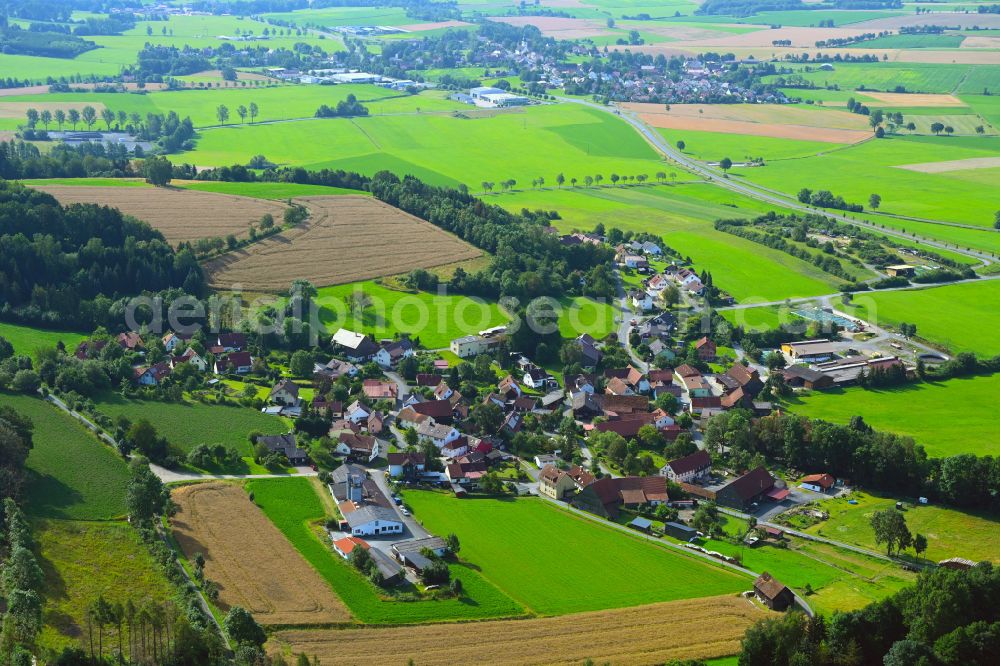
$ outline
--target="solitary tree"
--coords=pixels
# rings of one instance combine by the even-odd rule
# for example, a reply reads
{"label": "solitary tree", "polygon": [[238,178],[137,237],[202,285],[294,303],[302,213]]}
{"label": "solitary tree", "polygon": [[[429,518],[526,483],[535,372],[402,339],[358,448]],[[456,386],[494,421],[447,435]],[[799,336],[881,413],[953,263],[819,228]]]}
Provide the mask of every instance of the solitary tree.
{"label": "solitary tree", "polygon": [[557,187],[561,188],[565,181],[566,180],[564,174],[560,172],[561,173],[558,173],[556,177]]}
{"label": "solitary tree", "polygon": [[250,117],[251,125],[254,121],[254,120],[259,113],[259,107],[255,102],[251,102],[248,108],[248,112]]}
{"label": "solitary tree", "polygon": [[683,140],[679,140],[676,142],[676,146],[678,150],[683,152],[685,150],[686,146],[685,142]]}
{"label": "solitary tree", "polygon": [[169,160],[164,157],[149,157],[144,162],[144,173],[147,181],[155,186],[164,186],[170,183],[172,172],[172,166]]}
{"label": "solitary tree", "polygon": [[872,209],[878,209],[880,205],[881,201],[880,195],[874,193],[869,196],[869,204]]}
{"label": "solitary tree", "polygon": [[913,548],[919,560],[921,554],[925,552],[928,544],[925,536],[921,534],[916,534],[913,539]]}
{"label": "solitary tree", "polygon": [[731,159],[725,156],[719,163],[719,167],[725,172],[726,172],[731,168],[733,164]]}
{"label": "solitary tree", "polygon": [[89,105],[83,108],[82,113],[82,118],[90,131],[95,123],[97,118],[97,114],[95,108]]}
{"label": "solitary tree", "polygon": [[219,105],[216,111],[216,115],[220,123],[224,125],[229,118],[229,112],[228,108],[224,105]]}
{"label": "solitary tree", "polygon": [[870,519],[870,523],[875,535],[876,544],[885,544],[888,556],[909,547],[912,542],[912,536],[907,527],[902,512],[891,508],[875,512]]}
{"label": "solitary tree", "polygon": [[248,111],[247,107],[243,105],[239,105],[237,108],[237,113],[241,119],[241,124],[245,121]]}

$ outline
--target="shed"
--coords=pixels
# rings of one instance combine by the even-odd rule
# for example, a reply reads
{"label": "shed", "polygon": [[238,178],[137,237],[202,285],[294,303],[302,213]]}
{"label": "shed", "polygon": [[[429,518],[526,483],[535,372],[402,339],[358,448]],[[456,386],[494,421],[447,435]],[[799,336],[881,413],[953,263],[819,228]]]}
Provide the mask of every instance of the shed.
{"label": "shed", "polygon": [[783,611],[793,605],[795,599],[794,594],[789,588],[772,577],[769,573],[765,571],[754,581],[754,591],[758,598],[769,608],[776,611]]}
{"label": "shed", "polygon": [[629,527],[645,532],[650,532],[652,527],[652,522],[645,518],[639,517],[635,517],[628,525]]}
{"label": "shed", "polygon": [[689,541],[693,538],[697,537],[697,530],[689,526],[675,522],[668,522],[664,524],[664,529],[665,533],[677,539],[684,541]]}

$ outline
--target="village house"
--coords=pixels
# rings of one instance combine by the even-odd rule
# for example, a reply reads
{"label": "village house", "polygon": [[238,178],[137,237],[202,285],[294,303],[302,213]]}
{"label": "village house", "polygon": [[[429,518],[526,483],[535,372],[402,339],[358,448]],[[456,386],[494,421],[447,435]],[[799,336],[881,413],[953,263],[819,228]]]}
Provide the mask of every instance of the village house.
{"label": "village house", "polygon": [[540,471],[538,483],[538,490],[543,494],[555,500],[563,500],[566,495],[576,491],[576,485],[573,479],[565,472],[551,465],[547,465]]}
{"label": "village house", "polygon": [[411,342],[408,337],[403,337],[398,340],[383,342],[374,356],[375,362],[383,368],[391,368],[395,367],[401,359],[413,356],[415,352]]}
{"label": "village house", "polygon": [[373,411],[368,417],[366,423],[366,429],[370,435],[378,435],[383,432],[385,423],[385,415],[377,411]]}
{"label": "village house", "polygon": [[324,365],[320,364],[316,364],[314,368],[314,374],[334,381],[342,376],[354,377],[358,374],[359,370],[354,364],[346,361],[334,358]]}
{"label": "village house", "polygon": [[596,379],[593,375],[583,374],[578,375],[566,375],[564,379],[567,394],[571,396],[580,391],[591,394],[595,393]]}
{"label": "village house", "polygon": [[230,333],[221,333],[217,335],[215,346],[220,347],[225,352],[241,352],[246,348],[247,342],[246,334],[238,332],[232,332]]}
{"label": "village house", "polygon": [[171,374],[171,367],[165,362],[161,362],[150,366],[141,366],[133,369],[133,378],[136,383],[142,386],[158,386],[165,378]]}
{"label": "village house", "polygon": [[586,368],[594,368],[600,363],[602,355],[597,345],[597,342],[591,335],[584,333],[577,337],[576,340],[580,346],[581,357],[580,362],[581,367]]}
{"label": "village house", "polygon": [[440,400],[429,400],[413,404],[409,408],[418,414],[421,414],[430,418],[437,424],[450,424],[453,420],[453,406],[449,400],[444,399]]}
{"label": "village house", "polygon": [[834,487],[836,483],[836,479],[831,475],[827,473],[821,474],[813,474],[803,477],[800,482],[800,486],[805,489],[810,490],[814,492],[825,493]]}
{"label": "village house", "polygon": [[631,254],[626,254],[621,257],[620,263],[627,268],[639,270],[645,270],[649,268],[648,260],[641,255]]}
{"label": "village house", "polygon": [[505,400],[512,400],[520,396],[522,392],[520,387],[511,375],[508,375],[499,381],[498,386],[498,394]]}
{"label": "village house", "polygon": [[371,463],[381,454],[381,446],[379,441],[376,437],[369,435],[362,435],[351,432],[341,432],[337,440],[342,444],[346,445],[350,452],[349,454],[356,459]]}
{"label": "village house", "polygon": [[256,443],[264,445],[271,453],[280,453],[285,456],[290,464],[296,466],[304,465],[308,463],[308,453],[297,446],[296,436],[293,432],[280,435],[262,435],[257,437]]}
{"label": "village house", "polygon": [[221,357],[218,357],[215,363],[214,370],[215,374],[225,374],[229,373],[242,374],[250,373],[253,369],[253,364],[254,360],[249,352],[233,352]]}
{"label": "village house", "polygon": [[346,356],[348,360],[354,363],[371,361],[380,348],[369,336],[341,328],[332,337],[333,346]]}
{"label": "village house", "polygon": [[523,383],[533,389],[541,389],[546,387],[555,380],[550,373],[532,364],[526,367],[523,379]]}
{"label": "village house", "polygon": [[[375,536],[404,533],[404,525],[395,511],[389,508],[375,504],[365,504],[343,514],[345,521],[349,527],[352,536]],[[376,550],[372,550],[373,555]]]}
{"label": "village house", "polygon": [[760,379],[759,373],[756,368],[752,368],[740,363],[734,363],[726,372],[717,376],[717,381],[725,387],[726,391],[734,391],[737,389],[742,389],[744,394],[752,398],[756,397],[759,392],[763,389],[763,383]]}
{"label": "village house", "polygon": [[435,373],[416,373],[415,382],[418,387],[427,387],[432,388],[436,387],[443,382],[443,376]]}
{"label": "village house", "polygon": [[638,289],[629,291],[629,298],[631,305],[633,308],[642,312],[647,312],[653,309],[654,305],[653,298],[648,292]]}
{"label": "village house", "polygon": [[364,405],[360,400],[356,400],[348,406],[344,412],[344,418],[355,424],[361,423],[362,421],[366,422],[372,411]]}
{"label": "village house", "polygon": [[424,472],[426,465],[426,456],[422,453],[393,452],[387,454],[388,468],[389,475],[394,478],[414,479],[418,478]]}
{"label": "village house", "polygon": [[290,407],[296,407],[299,403],[299,386],[290,380],[283,378],[276,383],[269,393],[269,401],[274,404],[282,405]]}
{"label": "village house", "polygon": [[694,343],[695,351],[697,356],[700,361],[709,362],[716,360],[717,350],[717,345],[707,337],[703,337]]}
{"label": "village house", "polygon": [[712,462],[709,453],[704,450],[699,450],[694,453],[666,463],[660,470],[660,475],[676,483],[690,483],[705,477],[711,470]]}
{"label": "village house", "polygon": [[665,478],[660,476],[650,477],[605,477],[597,480],[587,486],[573,498],[572,503],[578,508],[606,518],[616,518],[621,507],[634,508],[659,505],[668,501],[668,497]]}
{"label": "village house", "polygon": [[207,361],[192,348],[188,347],[180,356],[172,356],[170,360],[171,367],[175,369],[182,364],[189,364],[194,367],[200,372],[204,372],[208,366]]}
{"label": "village house", "polygon": [[166,352],[171,354],[180,345],[190,340],[191,336],[178,334],[172,331],[162,336],[161,341]]}
{"label": "village house", "polygon": [[339,555],[345,559],[349,558],[350,554],[356,547],[360,547],[366,550],[370,550],[370,545],[360,538],[352,536],[348,536],[343,538],[335,540],[332,543],[334,549]]}
{"label": "village house", "polygon": [[139,352],[145,348],[143,340],[138,333],[131,331],[121,333],[116,337],[116,341],[124,350],[132,352]]}
{"label": "village house", "polygon": [[459,438],[462,434],[452,426],[435,424],[431,418],[417,425],[416,431],[418,436],[421,441],[431,441],[437,448],[441,449],[447,444]]}
{"label": "village house", "polygon": [[447,465],[445,472],[446,476],[453,484],[457,484],[471,488],[477,486],[481,478],[486,475],[488,467],[484,461],[464,463],[457,462]]}
{"label": "village house", "polygon": [[732,481],[715,492],[715,500],[719,505],[740,511],[747,509],[750,505],[759,501],[766,497],[779,501],[788,495],[787,489],[776,489],[774,479],[765,467],[761,466],[752,470]]}
{"label": "village house", "polygon": [[394,400],[397,398],[398,388],[394,382],[375,379],[365,379],[362,384],[362,393],[370,400]]}
{"label": "village house", "polygon": [[794,604],[795,600],[794,594],[789,588],[772,577],[769,573],[765,571],[754,581],[754,593],[763,604],[773,611],[785,611]]}

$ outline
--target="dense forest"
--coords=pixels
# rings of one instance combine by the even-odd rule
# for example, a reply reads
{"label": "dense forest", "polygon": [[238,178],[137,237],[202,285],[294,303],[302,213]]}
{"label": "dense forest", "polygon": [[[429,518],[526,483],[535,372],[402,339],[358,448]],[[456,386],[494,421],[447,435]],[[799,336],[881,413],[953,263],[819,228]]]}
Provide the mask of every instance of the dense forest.
{"label": "dense forest", "polygon": [[988,563],[982,563],[969,570],[959,571],[943,568],[930,569],[921,574],[916,583],[887,598],[855,611],[836,613],[828,620],[822,616],[810,619],[798,611],[764,621],[747,630],[739,660],[740,666],[789,666],[803,664],[814,666],[866,665],[903,666],[985,666],[996,663],[1000,636],[1000,609],[995,602],[1000,592],[1000,571]]}
{"label": "dense forest", "polygon": [[107,322],[114,300],[123,297],[181,287],[192,295],[201,295],[206,288],[202,271],[190,250],[175,253],[160,234],[145,223],[123,215],[116,209],[94,205],[75,205],[64,208],[51,196],[15,183],[0,182],[0,302],[0,318],[57,326],[93,327]]}

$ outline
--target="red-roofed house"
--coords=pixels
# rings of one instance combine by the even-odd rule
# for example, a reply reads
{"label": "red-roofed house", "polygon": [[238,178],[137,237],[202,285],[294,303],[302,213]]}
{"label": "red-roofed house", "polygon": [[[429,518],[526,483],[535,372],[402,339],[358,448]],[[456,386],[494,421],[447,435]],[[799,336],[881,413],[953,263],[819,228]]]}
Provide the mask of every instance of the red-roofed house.
{"label": "red-roofed house", "polygon": [[817,474],[808,475],[801,480],[800,485],[805,489],[823,493],[827,492],[836,485],[836,480],[833,476],[827,473]]}

